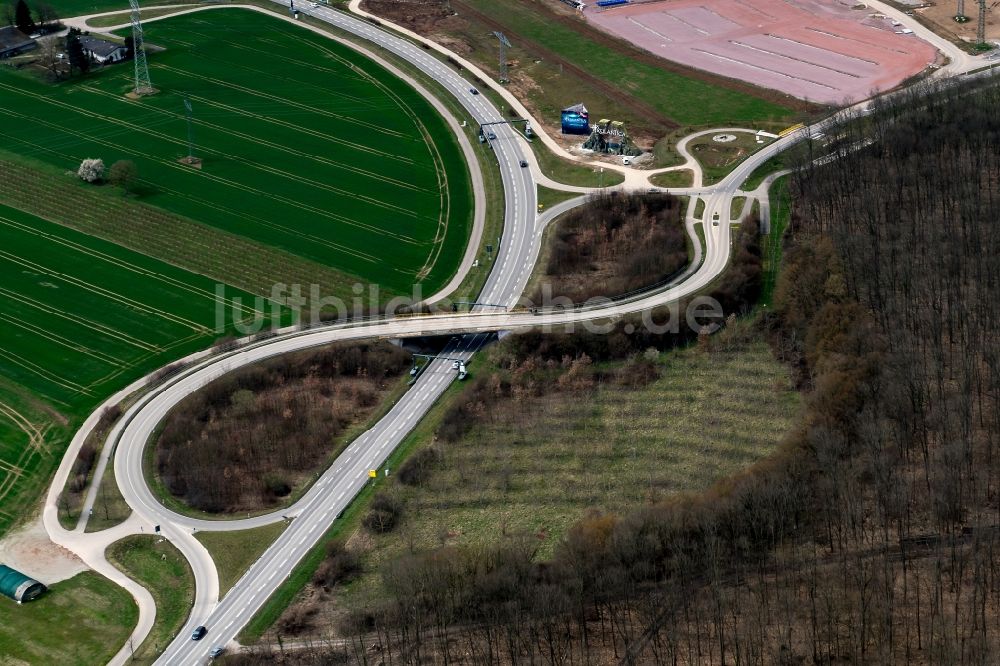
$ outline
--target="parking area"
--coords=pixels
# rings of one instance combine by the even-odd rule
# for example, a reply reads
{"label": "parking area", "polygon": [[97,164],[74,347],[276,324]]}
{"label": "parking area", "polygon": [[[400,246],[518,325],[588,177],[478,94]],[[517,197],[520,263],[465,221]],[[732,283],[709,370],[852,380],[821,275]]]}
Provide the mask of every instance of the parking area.
{"label": "parking area", "polygon": [[584,14],[590,22],[666,59],[820,103],[835,104],[867,98],[873,90],[888,90],[934,63],[937,56],[935,48],[868,9],[852,9],[850,4],[835,0],[666,0],[659,2],[635,3],[604,10],[590,4]]}

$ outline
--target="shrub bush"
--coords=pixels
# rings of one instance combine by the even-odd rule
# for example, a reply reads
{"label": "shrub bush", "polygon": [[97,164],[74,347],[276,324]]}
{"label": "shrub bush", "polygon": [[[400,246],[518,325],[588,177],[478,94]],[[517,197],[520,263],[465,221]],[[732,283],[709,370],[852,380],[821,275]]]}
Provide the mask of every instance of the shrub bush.
{"label": "shrub bush", "polygon": [[356,553],[346,548],[342,540],[337,539],[329,543],[326,548],[326,557],[320,565],[314,575],[312,581],[316,585],[328,589],[339,583],[346,581],[360,570],[360,562]]}
{"label": "shrub bush", "polygon": [[397,476],[400,482],[409,486],[419,486],[426,482],[430,477],[442,456],[439,450],[433,447],[429,447],[421,450],[409,457],[400,469]]}
{"label": "shrub bush", "polygon": [[397,498],[380,492],[373,498],[369,512],[363,520],[364,526],[373,532],[382,534],[392,531],[398,523],[402,512],[402,504]]}

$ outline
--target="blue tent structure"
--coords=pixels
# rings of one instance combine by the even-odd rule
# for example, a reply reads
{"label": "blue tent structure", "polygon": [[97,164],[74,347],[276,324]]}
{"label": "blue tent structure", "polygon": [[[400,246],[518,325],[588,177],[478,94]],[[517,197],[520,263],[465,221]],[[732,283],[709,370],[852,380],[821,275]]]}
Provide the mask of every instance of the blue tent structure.
{"label": "blue tent structure", "polygon": [[46,591],[45,585],[5,565],[0,565],[0,593],[19,603],[32,600],[36,598]]}

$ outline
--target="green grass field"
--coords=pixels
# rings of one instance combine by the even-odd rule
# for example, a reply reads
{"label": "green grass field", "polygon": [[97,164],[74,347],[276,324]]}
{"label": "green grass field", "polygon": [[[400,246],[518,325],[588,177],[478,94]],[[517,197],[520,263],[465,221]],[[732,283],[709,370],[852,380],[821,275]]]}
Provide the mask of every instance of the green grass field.
{"label": "green grass field", "polygon": [[[216,306],[233,307],[230,297],[219,298],[212,281],[4,206],[0,208],[0,374],[56,405],[69,408],[97,402],[123,383],[123,376],[134,377],[163,364],[167,360],[201,348],[214,336]],[[244,298],[240,310],[244,318],[266,314],[267,308],[255,310],[249,294],[231,294]]]}
{"label": "green grass field", "polygon": [[4,371],[0,369],[0,536],[15,522],[30,514],[33,502],[42,492],[50,470],[57,465],[63,449],[71,436],[71,429],[56,411],[35,397],[25,388],[6,379]]}
{"label": "green grass field", "polygon": [[[394,293],[409,293],[412,285],[421,282],[427,294],[447,282],[459,264],[469,232],[472,203],[467,168],[454,136],[428,102],[403,82],[342,46],[257,12],[235,9],[219,13],[186,15],[149,24],[146,40],[167,50],[150,54],[150,74],[160,93],[137,102],[123,96],[130,89],[129,66],[112,67],[55,87],[15,73],[0,72],[2,141],[10,150],[71,170],[85,157],[101,157],[107,165],[128,158],[138,165],[144,202],[335,268]],[[193,104],[195,153],[205,161],[200,171],[177,162],[188,152],[184,99]]]}
{"label": "green grass field", "polygon": [[20,156],[0,149],[0,199],[10,206],[110,242],[230,285],[256,295],[270,296],[275,283],[290,285],[319,285],[322,295],[336,295],[348,303],[353,296],[352,278],[329,267],[144,203],[136,197],[125,197],[119,188],[109,185],[97,187],[87,184],[44,162]]}
{"label": "green grass field", "polygon": [[132,598],[126,591],[99,575],[88,571],[52,586],[47,593],[35,601],[19,606],[5,597],[0,600],[0,664],[15,665],[49,666],[55,664],[70,666],[88,666],[107,663],[126,641],[138,618],[138,611]]}
{"label": "green grass field", "polygon": [[26,513],[49,473],[56,466],[74,425],[105,397],[137,377],[176,358],[208,346],[217,335],[215,328],[217,306],[236,307],[230,299],[239,295],[243,300],[236,310],[246,317],[252,317],[254,300],[248,294],[229,288],[225,299],[216,296],[216,282],[0,204],[0,484],[0,534]]}
{"label": "green grass field", "polygon": [[188,563],[177,549],[169,542],[151,535],[132,535],[112,544],[106,551],[107,558],[125,574],[148,589],[153,596],[156,606],[156,618],[150,634],[142,644],[136,646],[130,663],[151,664],[178,632],[189,615],[194,596],[195,585],[194,576]]}
{"label": "green grass field", "polygon": [[220,598],[224,596],[247,570],[273,542],[277,539],[287,526],[284,521],[249,530],[233,531],[198,532],[195,537],[210,551],[219,576]]}
{"label": "green grass field", "polygon": [[[118,9],[126,11],[129,7],[127,0],[51,0],[50,4],[56,11],[63,18],[110,11]],[[147,5],[152,6],[172,4],[171,0],[148,0],[142,3],[143,8]],[[34,8],[37,0],[26,0],[30,8]]]}

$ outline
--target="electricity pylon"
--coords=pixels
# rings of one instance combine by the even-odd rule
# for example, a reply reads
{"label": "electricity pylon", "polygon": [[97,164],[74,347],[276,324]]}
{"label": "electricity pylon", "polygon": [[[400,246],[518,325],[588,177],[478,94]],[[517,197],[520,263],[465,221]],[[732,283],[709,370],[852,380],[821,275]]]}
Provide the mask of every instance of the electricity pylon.
{"label": "electricity pylon", "polygon": [[135,75],[135,84],[134,93],[139,96],[151,94],[155,92],[150,80],[146,56],[144,48],[143,37],[138,0],[130,0],[131,12],[131,21],[133,44],[133,52]]}
{"label": "electricity pylon", "polygon": [[508,73],[507,52],[506,50],[512,46],[510,42],[502,32],[496,31],[492,34],[496,36],[499,42],[499,83],[509,83]]}
{"label": "electricity pylon", "polygon": [[984,44],[986,40],[985,31],[986,5],[986,0],[979,0],[979,11],[977,33],[977,44]]}

